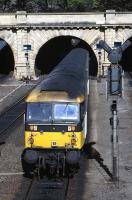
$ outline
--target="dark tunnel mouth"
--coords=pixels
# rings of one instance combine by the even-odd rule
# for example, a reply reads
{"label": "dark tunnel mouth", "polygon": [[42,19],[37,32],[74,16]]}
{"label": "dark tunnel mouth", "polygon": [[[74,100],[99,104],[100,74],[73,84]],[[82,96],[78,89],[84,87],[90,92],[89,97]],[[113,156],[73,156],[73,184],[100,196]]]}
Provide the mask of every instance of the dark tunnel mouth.
{"label": "dark tunnel mouth", "polygon": [[[3,39],[0,38],[0,42],[2,49],[0,51],[0,66],[1,64],[0,70],[0,74],[4,74],[7,75],[14,71],[14,56],[11,48],[7,42]],[[5,46],[2,45],[3,43],[4,41],[5,45]]]}
{"label": "dark tunnel mouth", "polygon": [[123,52],[122,59],[120,63],[124,71],[128,72],[132,72],[132,64],[131,66],[132,60],[132,37],[128,38],[130,39],[126,39],[131,41],[131,45]]}
{"label": "dark tunnel mouth", "polygon": [[[56,65],[72,50],[70,49],[79,48],[83,48],[88,50],[90,54],[90,61],[89,74],[92,76],[97,76],[98,70],[98,64],[96,56],[94,52],[90,46],[83,40],[77,37],[71,36],[59,36],[54,38],[53,38],[48,41],[43,45],[40,48],[36,57],[35,64],[35,70],[36,76],[42,75],[45,74],[49,74]],[[73,41],[77,41],[78,44],[74,44],[75,42]],[[78,42],[79,40],[79,44]]]}

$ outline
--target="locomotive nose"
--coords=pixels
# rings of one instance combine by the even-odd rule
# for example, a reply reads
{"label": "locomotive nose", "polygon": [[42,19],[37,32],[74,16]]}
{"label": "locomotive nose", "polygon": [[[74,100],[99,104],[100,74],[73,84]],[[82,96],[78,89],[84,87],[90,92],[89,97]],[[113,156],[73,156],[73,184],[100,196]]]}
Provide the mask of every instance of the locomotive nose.
{"label": "locomotive nose", "polygon": [[29,150],[25,152],[24,158],[25,162],[27,162],[29,164],[35,164],[37,162],[38,158],[38,153],[36,151],[32,150]]}

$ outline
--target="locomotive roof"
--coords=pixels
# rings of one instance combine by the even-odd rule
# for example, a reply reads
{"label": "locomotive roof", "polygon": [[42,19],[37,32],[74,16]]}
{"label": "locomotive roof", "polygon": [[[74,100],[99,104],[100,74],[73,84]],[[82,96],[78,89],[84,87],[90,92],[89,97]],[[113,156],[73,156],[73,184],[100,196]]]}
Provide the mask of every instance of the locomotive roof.
{"label": "locomotive roof", "polygon": [[84,101],[84,97],[86,93],[89,67],[89,54],[87,50],[80,48],[76,48],[72,50],[54,67],[54,68],[46,77],[41,83],[39,87],[38,87],[28,96],[27,101],[28,102],[75,102],[80,103]]}
{"label": "locomotive roof", "polygon": [[84,96],[82,95],[75,98],[70,98],[67,92],[63,91],[41,91],[35,90],[27,97],[26,102],[67,102],[78,103],[82,103],[84,100]]}
{"label": "locomotive roof", "polygon": [[87,87],[86,88],[88,78],[89,64],[89,54],[87,50],[80,48],[75,48],[70,51],[54,68],[47,76],[42,82],[41,87],[42,90],[49,91],[66,91],[70,97],[71,98],[75,98],[79,96],[85,95]]}

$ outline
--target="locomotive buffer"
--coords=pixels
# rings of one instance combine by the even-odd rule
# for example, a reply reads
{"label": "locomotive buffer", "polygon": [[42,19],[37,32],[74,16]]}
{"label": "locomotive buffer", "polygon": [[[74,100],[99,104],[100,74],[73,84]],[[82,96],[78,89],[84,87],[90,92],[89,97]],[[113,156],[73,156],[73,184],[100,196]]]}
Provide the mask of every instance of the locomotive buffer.
{"label": "locomotive buffer", "polygon": [[118,162],[119,158],[118,145],[118,136],[117,127],[119,123],[118,117],[117,114],[117,103],[118,97],[122,97],[123,86],[122,85],[122,68],[119,64],[122,58],[122,52],[126,50],[131,44],[132,43],[128,40],[117,48],[113,48],[109,47],[105,41],[101,40],[99,43],[99,44],[108,54],[108,60],[110,61],[110,65],[108,69],[107,76],[107,86],[106,93],[107,99],[109,98],[113,99],[111,107],[112,116],[110,119],[110,124],[112,128],[112,134],[111,138],[112,146],[112,175],[113,181],[115,181],[119,180],[119,167]]}

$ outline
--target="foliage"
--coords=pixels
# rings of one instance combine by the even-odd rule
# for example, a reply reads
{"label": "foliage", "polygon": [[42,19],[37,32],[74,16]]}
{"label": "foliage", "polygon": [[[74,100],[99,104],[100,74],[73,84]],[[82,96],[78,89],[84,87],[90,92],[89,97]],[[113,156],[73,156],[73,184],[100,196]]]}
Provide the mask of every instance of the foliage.
{"label": "foliage", "polygon": [[0,0],[0,11],[4,12],[8,10],[9,9],[10,9],[11,0]]}
{"label": "foliage", "polygon": [[110,10],[113,9],[117,11],[131,11],[132,9],[132,0],[0,0],[0,12],[14,12],[18,10],[24,10],[28,12],[65,12],[72,11],[70,12],[95,11],[104,11],[108,9]]}
{"label": "foliage", "polygon": [[124,11],[132,11],[132,1],[130,0],[109,0],[111,1],[107,0],[99,0],[100,8],[100,10],[105,11],[105,10],[109,10]]}

